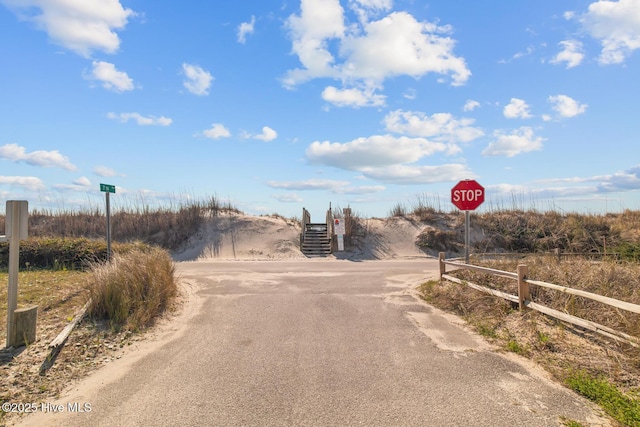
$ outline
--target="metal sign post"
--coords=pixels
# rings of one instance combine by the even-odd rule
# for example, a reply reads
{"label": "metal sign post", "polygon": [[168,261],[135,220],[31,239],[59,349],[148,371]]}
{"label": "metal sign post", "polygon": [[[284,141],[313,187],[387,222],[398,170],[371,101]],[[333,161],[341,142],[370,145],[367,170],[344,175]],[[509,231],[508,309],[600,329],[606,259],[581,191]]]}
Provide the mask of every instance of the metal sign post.
{"label": "metal sign post", "polygon": [[28,229],[27,225],[28,211],[28,201],[6,201],[5,231],[6,237],[9,241],[9,261],[8,296],[7,319],[7,326],[6,347],[10,347],[14,344],[15,338],[15,330],[16,326],[14,314],[17,308],[18,281],[19,263],[19,248],[20,240],[27,238]]}
{"label": "metal sign post", "polygon": [[107,238],[107,260],[110,261],[111,259],[111,226],[110,203],[110,193],[115,193],[116,191],[114,185],[102,184],[101,182],[100,187],[100,191],[105,192],[106,196],[106,204]]}

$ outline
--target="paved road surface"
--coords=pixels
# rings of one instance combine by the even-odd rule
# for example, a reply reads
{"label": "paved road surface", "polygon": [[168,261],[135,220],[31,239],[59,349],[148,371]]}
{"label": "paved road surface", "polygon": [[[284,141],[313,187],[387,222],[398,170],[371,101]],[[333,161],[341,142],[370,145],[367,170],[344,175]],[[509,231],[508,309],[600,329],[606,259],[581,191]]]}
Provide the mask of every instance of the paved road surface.
{"label": "paved road surface", "polygon": [[25,420],[28,425],[179,426],[557,426],[561,415],[592,426],[598,423],[582,399],[543,378],[536,370],[512,356],[498,354],[445,316],[414,297],[414,286],[437,273],[437,260],[423,258],[414,260],[353,262],[333,260],[258,262],[200,262],[179,264],[178,271],[195,292],[194,312],[184,319],[186,331],[178,332],[154,351],[116,362],[109,369],[60,399],[60,403],[91,403],[91,413],[51,415],[39,414]]}

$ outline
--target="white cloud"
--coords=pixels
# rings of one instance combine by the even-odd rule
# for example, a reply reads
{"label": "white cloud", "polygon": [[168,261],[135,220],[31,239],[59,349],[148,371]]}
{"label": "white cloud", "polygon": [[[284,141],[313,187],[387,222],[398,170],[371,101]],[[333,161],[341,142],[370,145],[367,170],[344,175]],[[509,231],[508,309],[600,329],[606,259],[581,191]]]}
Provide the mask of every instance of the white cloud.
{"label": "white cloud", "polygon": [[73,181],[73,184],[80,186],[88,187],[91,186],[91,182],[87,177],[83,176]]}
{"label": "white cloud", "polygon": [[23,188],[32,191],[44,190],[45,186],[41,179],[36,177],[14,176],[0,176],[0,185],[5,185]]}
{"label": "white cloud", "polygon": [[310,180],[296,181],[271,181],[265,182],[269,187],[279,189],[304,191],[309,190],[334,190],[345,187],[349,185],[348,181],[327,180],[319,179],[308,179]]}
{"label": "white cloud", "polygon": [[328,49],[328,40],[342,37],[345,31],[343,9],[338,0],[301,0],[301,15],[291,15],[285,23],[289,29],[292,40],[292,50],[298,57],[304,68],[289,71],[284,81],[285,86],[291,87],[317,77],[338,77],[337,71],[333,68],[334,58]]}
{"label": "white cloud", "polygon": [[272,197],[281,202],[286,203],[301,203],[305,200],[297,194],[295,193],[286,193],[282,194],[277,194],[272,196]]}
{"label": "white cloud", "polygon": [[277,137],[277,132],[271,128],[267,126],[266,126],[262,128],[262,133],[253,137],[255,139],[261,140],[267,142],[269,142],[276,139]]}
{"label": "white cloud", "polygon": [[558,113],[561,117],[565,118],[569,118],[574,117],[585,112],[588,106],[587,104],[581,104],[577,101],[568,96],[564,95],[557,95],[555,96],[551,96],[547,99],[552,105],[552,109]]}
{"label": "white cloud", "polygon": [[462,179],[474,178],[475,176],[464,164],[445,164],[444,165],[430,166],[394,165],[376,168],[371,167],[367,168],[362,168],[361,171],[366,178],[397,184],[428,184],[442,182],[449,182],[458,181]]}
{"label": "white cloud", "polygon": [[429,117],[423,113],[409,111],[397,110],[387,114],[384,119],[386,129],[392,132],[403,134],[411,136],[429,138],[436,141],[449,143],[449,153],[455,153],[460,151],[456,144],[459,143],[468,143],[484,135],[484,132],[479,128],[472,126],[476,120],[470,119],[457,119],[448,113],[436,113]]}
{"label": "white cloud", "polygon": [[238,27],[238,34],[237,39],[239,43],[244,44],[246,41],[246,37],[248,34],[252,34],[254,31],[255,20],[255,16],[251,16],[251,18],[250,22],[245,22],[241,23]]}
{"label": "white cloud", "polygon": [[22,161],[33,166],[52,167],[57,167],[71,171],[76,170],[76,166],[71,163],[67,157],[62,155],[57,150],[49,151],[40,150],[27,153],[25,148],[16,144],[7,144],[0,147],[0,158],[6,159],[11,161],[18,162]]}
{"label": "white cloud", "polygon": [[640,190],[640,164],[625,171],[621,171],[614,174],[600,177],[594,177],[593,181],[599,181],[597,188],[599,192],[611,192],[635,190]]}
{"label": "white cloud", "polygon": [[168,126],[172,124],[172,119],[162,116],[158,117],[154,116],[148,116],[146,117],[136,112],[130,113],[123,113],[117,114],[110,111],[107,115],[108,118],[114,120],[118,120],[123,123],[126,123],[130,120],[134,120],[138,125],[143,126],[148,126],[152,125],[161,126]]}
{"label": "white cloud", "polygon": [[373,194],[378,193],[385,190],[385,187],[380,185],[376,185],[374,186],[361,186],[341,188],[337,193],[343,194],[354,195]]}
{"label": "white cloud", "polygon": [[369,21],[371,17],[390,10],[393,5],[393,0],[350,0],[349,3],[350,8],[355,12],[362,23]]}
{"label": "white cloud", "polygon": [[90,75],[85,75],[85,78],[91,80],[97,80],[102,82],[102,85],[105,89],[120,92],[130,91],[134,89],[133,81],[125,72],[119,71],[115,68],[115,65],[107,62],[99,61],[93,61],[92,64],[93,68]]}
{"label": "white cloud", "polygon": [[331,103],[339,107],[349,106],[357,108],[368,106],[384,106],[386,97],[382,95],[375,94],[373,89],[362,90],[354,88],[350,89],[338,89],[332,86],[328,86],[322,93],[322,98],[326,101]]}
{"label": "white cloud", "polygon": [[412,163],[432,154],[445,151],[447,147],[443,143],[429,141],[423,138],[394,137],[390,135],[377,135],[365,138],[359,138],[346,143],[332,143],[328,141],[321,142],[317,141],[312,143],[306,150],[306,157],[312,162],[349,170],[361,170],[368,167],[380,167],[403,163]]}
{"label": "white cloud", "polygon": [[529,111],[529,105],[523,100],[516,98],[511,98],[510,103],[504,107],[503,112],[504,116],[509,119],[520,118],[522,119],[531,118],[532,116]]}
{"label": "white cloud", "polygon": [[574,40],[565,40],[567,41],[562,41],[558,44],[564,49],[556,55],[550,62],[554,64],[558,64],[566,62],[566,67],[567,69],[575,67],[581,64],[584,58],[583,47],[582,43],[578,41]]}
{"label": "white cloud", "polygon": [[89,179],[83,176],[73,181],[72,184],[57,184],[52,187],[59,191],[68,191],[85,192],[89,190],[91,186],[91,183]]}
{"label": "white cloud", "polygon": [[15,0],[0,0],[4,4],[16,12],[19,18],[34,23],[38,29],[45,31],[52,42],[85,57],[90,57],[93,50],[98,50],[108,53],[114,53],[118,51],[121,42],[115,31],[124,29],[128,22],[129,17],[136,15],[133,11],[122,6],[119,0]]}
{"label": "white cloud", "polygon": [[419,22],[407,12],[394,12],[376,21],[368,21],[371,15],[388,11],[393,2],[381,0],[353,1],[349,5],[358,12],[360,21],[356,23],[346,22],[343,8],[338,0],[301,0],[301,15],[292,15],[286,20],[292,42],[292,52],[298,56],[303,67],[288,71],[282,83],[290,88],[315,78],[333,78],[341,81],[349,87],[380,87],[386,78],[402,75],[418,78],[430,72],[450,77],[453,85],[463,85],[471,74],[463,58],[455,56],[453,52],[455,42],[449,35],[451,28],[426,22]]}
{"label": "white cloud", "polygon": [[200,67],[192,64],[182,63],[182,69],[186,79],[183,82],[184,87],[191,93],[200,96],[208,95],[211,84],[214,78],[211,74]]}
{"label": "white cloud", "polygon": [[622,63],[635,50],[640,48],[640,2],[636,0],[622,0],[616,1],[600,0],[590,4],[587,12],[580,16],[579,20],[586,32],[602,44],[602,49],[598,61],[603,64],[611,64]]}
{"label": "white cloud", "polygon": [[[348,181],[329,180],[317,179],[309,179],[311,180],[293,181],[269,181],[265,184],[272,188],[294,191],[311,191],[320,190],[329,191],[336,194],[344,194],[357,195],[378,193],[385,190],[385,187],[380,185],[368,186],[351,186]],[[291,201],[302,202],[302,198],[294,193],[289,193],[282,195],[273,196],[282,201]]]}
{"label": "white cloud", "polygon": [[504,131],[494,131],[495,141],[491,142],[487,148],[483,150],[482,155],[487,156],[500,156],[513,157],[519,154],[543,149],[542,148],[542,143],[545,139],[541,137],[535,137],[533,129],[529,127],[521,127],[507,135]]}
{"label": "white cloud", "polygon": [[453,86],[463,85],[471,75],[463,58],[455,56],[452,52],[456,42],[447,35],[452,31],[450,27],[417,21],[413,16],[405,12],[394,12],[380,20],[367,23],[363,29],[365,35],[351,34],[342,41],[340,52],[346,59],[340,74],[348,78],[362,79],[380,82],[387,78],[400,75],[407,75],[417,78],[429,73],[451,76]]}
{"label": "white cloud", "polygon": [[95,166],[93,170],[94,174],[101,177],[112,177],[120,175],[114,170],[110,168],[103,166]]}
{"label": "white cloud", "polygon": [[463,107],[463,111],[468,112],[472,111],[479,107],[480,107],[480,103],[478,101],[472,100],[467,100],[464,106]]}
{"label": "white cloud", "polygon": [[210,129],[203,131],[203,135],[208,138],[213,139],[217,139],[230,137],[231,135],[230,131],[223,125],[218,123],[214,123]]}

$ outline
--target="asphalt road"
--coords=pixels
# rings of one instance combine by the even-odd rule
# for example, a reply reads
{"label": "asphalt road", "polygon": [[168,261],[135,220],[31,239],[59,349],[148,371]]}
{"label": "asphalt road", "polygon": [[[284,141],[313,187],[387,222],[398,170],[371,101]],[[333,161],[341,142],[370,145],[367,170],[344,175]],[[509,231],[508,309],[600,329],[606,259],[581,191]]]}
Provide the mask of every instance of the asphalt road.
{"label": "asphalt road", "polygon": [[335,260],[179,263],[178,270],[197,302],[171,337],[156,348],[115,366],[118,373],[94,379],[60,399],[59,403],[90,403],[90,413],[37,414],[24,420],[27,425],[104,426],[452,426],[559,426],[561,415],[588,425],[600,424],[587,403],[574,394],[544,378],[539,372],[513,355],[501,355],[462,328],[458,322],[420,301],[415,295],[416,284],[437,275],[437,260],[423,258],[410,260],[353,262]]}

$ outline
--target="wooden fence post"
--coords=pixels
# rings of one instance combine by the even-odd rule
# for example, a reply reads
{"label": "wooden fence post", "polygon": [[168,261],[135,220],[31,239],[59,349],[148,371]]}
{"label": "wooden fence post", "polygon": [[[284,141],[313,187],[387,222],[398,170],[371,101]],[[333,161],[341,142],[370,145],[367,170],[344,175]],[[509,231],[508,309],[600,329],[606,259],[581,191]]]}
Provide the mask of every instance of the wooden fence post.
{"label": "wooden fence post", "polygon": [[525,301],[530,301],[531,297],[529,284],[525,282],[528,271],[527,265],[517,265],[518,285],[519,309],[522,310],[526,308]]}
{"label": "wooden fence post", "polygon": [[443,252],[439,252],[439,266],[440,276],[440,280],[442,280],[442,276],[446,273],[446,266],[444,263],[445,257],[445,253]]}

